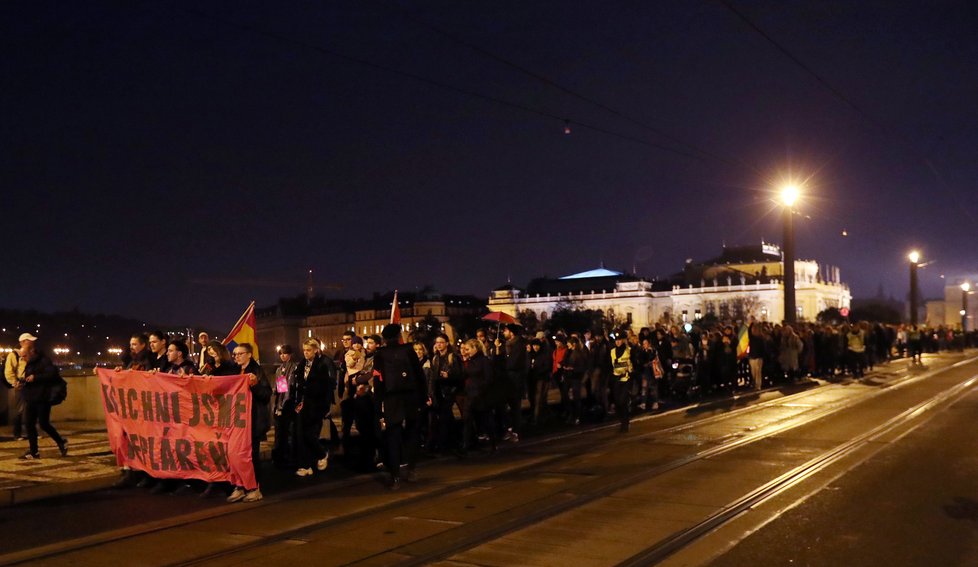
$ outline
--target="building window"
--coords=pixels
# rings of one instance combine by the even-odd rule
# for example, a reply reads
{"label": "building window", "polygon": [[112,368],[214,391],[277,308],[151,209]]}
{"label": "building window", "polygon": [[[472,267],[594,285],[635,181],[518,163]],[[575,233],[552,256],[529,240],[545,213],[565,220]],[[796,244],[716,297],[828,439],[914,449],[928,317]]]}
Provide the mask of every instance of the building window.
{"label": "building window", "polygon": [[688,310],[683,310],[681,316],[682,320],[684,323],[688,321]]}
{"label": "building window", "polygon": [[698,320],[702,318],[702,314],[700,309],[696,309],[694,313],[694,320]]}

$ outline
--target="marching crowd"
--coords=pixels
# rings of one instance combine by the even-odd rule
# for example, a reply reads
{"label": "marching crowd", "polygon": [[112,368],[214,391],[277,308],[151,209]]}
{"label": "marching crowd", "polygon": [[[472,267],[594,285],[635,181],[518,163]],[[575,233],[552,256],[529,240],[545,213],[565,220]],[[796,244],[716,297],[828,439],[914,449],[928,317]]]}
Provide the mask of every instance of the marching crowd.
{"label": "marching crowd", "polygon": [[[518,443],[525,428],[560,421],[570,425],[616,417],[621,433],[629,431],[630,416],[637,411],[657,411],[663,402],[715,394],[814,377],[859,376],[899,355],[919,364],[921,352],[969,346],[974,338],[949,329],[860,323],[836,325],[752,323],[748,325],[665,325],[606,334],[601,330],[524,336],[523,328],[515,324],[477,330],[475,337],[454,344],[446,334],[439,334],[430,342],[403,343],[400,325],[387,325],[381,334],[362,337],[348,331],[336,352],[326,353],[317,338],[308,338],[295,350],[290,344],[279,347],[277,364],[271,376],[254,358],[253,344],[236,344],[231,351],[202,332],[198,338],[202,353],[194,360],[186,343],[158,331],[133,335],[118,368],[182,375],[247,375],[252,396],[252,466],[260,462],[259,447],[274,424],[273,463],[305,478],[327,469],[331,452],[342,455],[347,464],[360,471],[382,469],[392,490],[415,479],[418,455],[454,454],[462,459],[476,447],[492,453],[500,441]],[[52,390],[60,376],[50,359],[34,348],[36,337],[24,333],[20,349],[6,358],[6,382],[18,389],[19,412],[13,435],[20,437],[23,420],[30,444],[22,459],[38,459],[37,424],[50,435],[65,456],[68,444],[50,423],[51,405],[58,403]],[[205,497],[224,491],[229,502],[261,500],[261,489],[156,479],[143,472],[124,470],[119,487],[149,487],[153,492],[198,490]],[[339,431],[331,416],[339,416]]]}

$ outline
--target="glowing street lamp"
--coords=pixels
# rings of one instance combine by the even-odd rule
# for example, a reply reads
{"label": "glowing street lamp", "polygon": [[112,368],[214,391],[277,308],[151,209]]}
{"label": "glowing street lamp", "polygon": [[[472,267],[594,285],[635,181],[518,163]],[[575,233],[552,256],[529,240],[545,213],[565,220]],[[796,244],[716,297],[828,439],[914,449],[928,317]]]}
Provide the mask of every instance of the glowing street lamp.
{"label": "glowing street lamp", "polygon": [[784,267],[783,271],[784,295],[784,322],[789,323],[796,323],[796,317],[794,253],[793,207],[799,198],[800,194],[798,186],[794,184],[788,184],[782,188],[780,196],[783,207],[783,257]]}
{"label": "glowing street lamp", "polygon": [[910,262],[910,324],[914,327],[918,322],[918,310],[917,306],[918,284],[917,270],[921,255],[918,251],[914,250],[907,255]]}
{"label": "glowing street lamp", "polygon": [[967,333],[967,319],[968,301],[968,297],[970,290],[970,282],[965,282],[960,285],[962,292],[962,307],[960,313],[962,318],[961,323],[963,333]]}

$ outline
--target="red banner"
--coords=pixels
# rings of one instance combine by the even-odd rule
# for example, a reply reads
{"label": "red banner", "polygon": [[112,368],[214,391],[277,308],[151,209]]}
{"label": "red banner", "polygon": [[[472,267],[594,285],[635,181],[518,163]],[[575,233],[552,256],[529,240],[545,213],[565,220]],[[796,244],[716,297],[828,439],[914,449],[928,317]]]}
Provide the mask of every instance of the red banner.
{"label": "red banner", "polygon": [[251,395],[246,375],[216,377],[184,376],[136,371],[117,371],[99,368],[98,373],[110,444],[119,464],[144,471],[155,478],[192,478],[212,482],[227,482],[250,489],[257,488],[251,456]]}

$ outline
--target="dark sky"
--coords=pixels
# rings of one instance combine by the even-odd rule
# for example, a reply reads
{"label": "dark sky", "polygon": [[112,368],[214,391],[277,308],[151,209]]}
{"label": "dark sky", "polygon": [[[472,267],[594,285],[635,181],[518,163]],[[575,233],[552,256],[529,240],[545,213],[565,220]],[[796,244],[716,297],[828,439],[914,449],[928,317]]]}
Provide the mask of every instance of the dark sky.
{"label": "dark sky", "polygon": [[944,279],[978,271],[975,242],[978,226],[978,10],[970,2],[646,2],[493,1],[489,2],[49,2],[34,0],[1,5],[0,230],[7,245],[0,307],[105,311],[165,322],[230,327],[251,298],[261,305],[302,291],[308,268],[319,283],[343,286],[331,295],[354,297],[433,284],[444,292],[485,294],[510,276],[516,284],[605,265],[651,276],[677,272],[686,258],[707,259],[729,245],[781,240],[781,219],[771,199],[774,187],[787,176],[808,180],[798,222],[798,256],[840,266],[856,297],[884,290],[902,299],[908,288],[906,252],[917,245],[931,264],[920,273],[926,296],[940,295]]}

